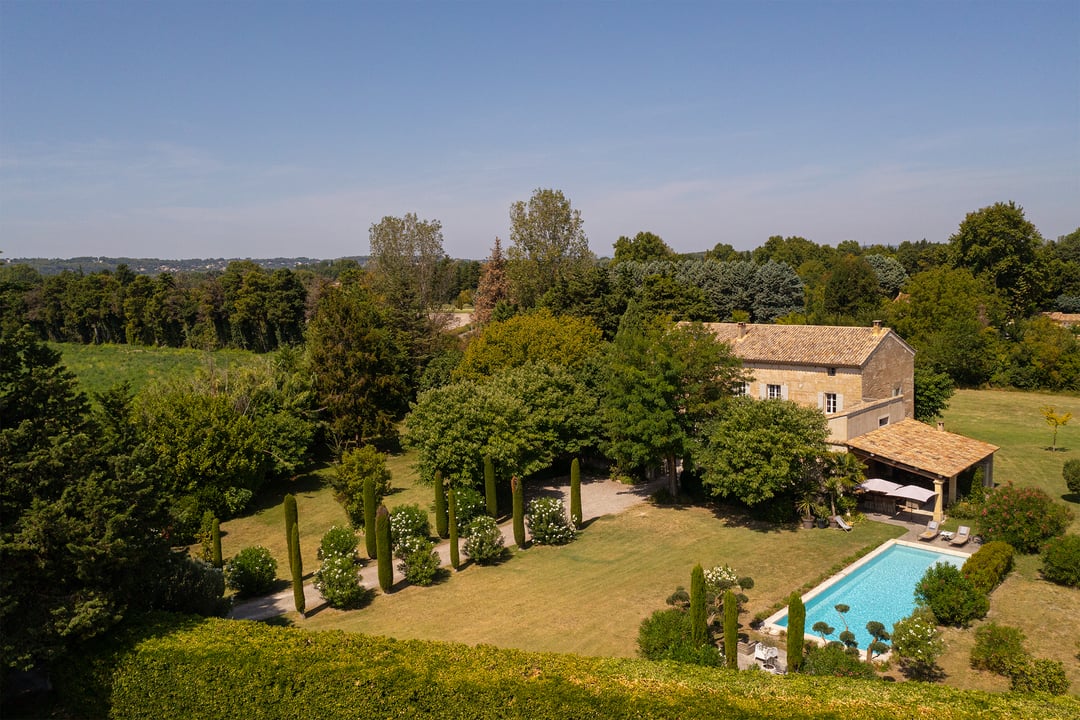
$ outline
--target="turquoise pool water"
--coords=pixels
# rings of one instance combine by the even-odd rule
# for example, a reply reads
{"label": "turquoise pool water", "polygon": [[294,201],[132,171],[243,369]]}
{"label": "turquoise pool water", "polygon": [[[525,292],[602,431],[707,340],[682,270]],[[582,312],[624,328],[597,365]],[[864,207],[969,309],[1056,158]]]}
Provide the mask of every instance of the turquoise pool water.
{"label": "turquoise pool water", "polygon": [[[845,628],[844,621],[835,609],[836,604],[846,604],[851,608],[845,615],[848,627],[855,633],[860,649],[865,650],[872,639],[865,629],[867,622],[874,620],[881,621],[891,633],[895,622],[909,615],[915,607],[914,588],[928,568],[941,561],[961,567],[965,557],[921,547],[915,547],[894,543],[849,572],[837,582],[823,589],[808,600],[804,595],[806,607],[806,634],[814,634],[811,629],[814,623],[822,620],[836,630],[828,639],[835,640]],[[786,613],[772,623],[786,629],[787,617]]]}

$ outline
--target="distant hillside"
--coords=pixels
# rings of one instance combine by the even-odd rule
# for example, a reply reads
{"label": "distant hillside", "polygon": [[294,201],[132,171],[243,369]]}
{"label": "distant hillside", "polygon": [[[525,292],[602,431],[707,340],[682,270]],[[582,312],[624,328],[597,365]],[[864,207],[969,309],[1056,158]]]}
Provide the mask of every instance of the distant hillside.
{"label": "distant hillside", "polygon": [[[284,258],[280,257],[267,259],[253,258],[162,259],[155,258],[93,257],[86,256],[66,259],[50,258],[0,258],[0,263],[29,265],[44,275],[54,275],[66,271],[91,273],[106,270],[112,271],[122,264],[127,265],[131,271],[137,274],[154,275],[165,272],[221,272],[232,262],[238,260],[249,260],[268,270],[283,268],[294,269],[307,266],[316,266],[329,260],[304,257]],[[369,256],[349,256],[333,260],[352,259],[363,265],[367,263]]]}

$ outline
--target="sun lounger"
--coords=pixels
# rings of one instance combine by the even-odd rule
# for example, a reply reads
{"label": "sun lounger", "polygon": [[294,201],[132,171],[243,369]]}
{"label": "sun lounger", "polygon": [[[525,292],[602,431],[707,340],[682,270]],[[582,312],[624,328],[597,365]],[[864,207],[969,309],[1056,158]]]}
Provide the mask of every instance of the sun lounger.
{"label": "sun lounger", "polygon": [[956,533],[950,541],[950,545],[961,546],[967,543],[970,538],[970,528],[967,526],[960,526]]}
{"label": "sun lounger", "polygon": [[835,516],[834,520],[839,528],[845,531],[851,531],[852,527],[848,524],[839,516]]}
{"label": "sun lounger", "polygon": [[918,537],[919,540],[931,540],[938,536],[940,529],[939,522],[932,520],[928,522],[926,529]]}

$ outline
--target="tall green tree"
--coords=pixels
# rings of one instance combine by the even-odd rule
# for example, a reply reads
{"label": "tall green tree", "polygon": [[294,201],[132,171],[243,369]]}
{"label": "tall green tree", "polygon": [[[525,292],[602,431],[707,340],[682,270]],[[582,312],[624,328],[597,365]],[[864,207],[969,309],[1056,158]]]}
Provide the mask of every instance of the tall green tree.
{"label": "tall green tree", "polygon": [[824,291],[824,309],[838,322],[845,320],[864,323],[880,311],[881,297],[878,290],[878,281],[876,272],[867,260],[860,256],[844,255],[836,261],[826,279]]}
{"label": "tall green tree", "polygon": [[434,478],[433,485],[435,498],[434,503],[434,509],[436,521],[436,533],[441,538],[447,538],[449,530],[448,525],[449,524],[447,504],[447,489],[441,472],[436,472]]}
{"label": "tall green tree", "polygon": [[581,493],[581,480],[580,463],[579,458],[575,457],[572,461],[570,474],[571,480],[571,520],[575,528],[580,529],[582,525],[583,517]]}
{"label": "tall green tree", "polygon": [[[377,451],[373,446],[365,445],[345,452],[330,479],[330,484],[334,492],[334,497],[344,508],[352,526],[356,528],[364,527],[366,533],[373,527],[370,523],[374,518],[375,509],[389,491],[391,484],[391,474],[387,466],[387,456]],[[368,497],[368,480],[371,480],[371,498]]]}
{"label": "tall green tree", "polygon": [[289,560],[295,610],[302,616],[306,614],[306,599],[303,584],[303,571],[300,547],[298,524],[294,523],[290,527],[288,539]]}
{"label": "tall green tree", "polygon": [[935,372],[930,368],[917,363],[914,370],[914,413],[915,419],[925,422],[931,422],[942,415],[944,411],[948,406],[948,402],[956,389],[950,376],[944,373]]}
{"label": "tall green tree", "polygon": [[449,536],[449,554],[451,567],[456,570],[460,567],[459,534],[457,516],[457,502],[456,495],[452,486],[448,488],[448,514]]}
{"label": "tall green tree", "polygon": [[380,504],[376,513],[375,532],[377,548],[378,580],[381,590],[386,593],[390,592],[393,584],[393,566],[390,519],[389,512],[384,505]]}
{"label": "tall green tree", "polygon": [[708,638],[704,571],[699,562],[692,570],[691,577],[690,606],[689,611],[690,618],[691,640],[694,647],[701,647],[706,643]]}
{"label": "tall green tree", "polygon": [[613,262],[616,264],[629,261],[642,262],[653,260],[668,260],[676,258],[676,253],[656,234],[646,231],[640,231],[632,238],[625,236],[620,236],[614,244],[614,257]]}
{"label": "tall green tree", "polygon": [[735,594],[730,588],[724,591],[723,607],[724,619],[724,646],[726,666],[731,669],[738,669],[738,602]]}
{"label": "tall green tree", "polygon": [[483,461],[484,484],[487,513],[492,517],[498,518],[498,506],[496,488],[495,468],[490,456],[484,456]]}
{"label": "tall green tree", "polygon": [[802,664],[803,656],[806,610],[801,597],[796,593],[792,593],[788,606],[788,621],[786,659],[789,672],[797,672]]}
{"label": "tall green tree", "polygon": [[526,540],[524,516],[524,485],[516,475],[511,477],[512,505],[512,511],[513,519],[512,524],[515,543],[519,549],[524,549]]}
{"label": "tall green tree", "polygon": [[580,211],[575,209],[560,190],[548,189],[537,189],[527,203],[523,201],[514,202],[510,207],[511,230],[510,238],[512,244],[508,251],[508,272],[513,300],[524,308],[534,307],[544,294],[566,278],[579,272],[592,261]]}

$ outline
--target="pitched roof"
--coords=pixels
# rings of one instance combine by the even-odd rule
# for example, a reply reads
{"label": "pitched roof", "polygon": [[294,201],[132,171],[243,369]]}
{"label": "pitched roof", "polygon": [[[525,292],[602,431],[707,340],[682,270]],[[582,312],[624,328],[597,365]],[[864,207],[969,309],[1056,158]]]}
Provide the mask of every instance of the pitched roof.
{"label": "pitched roof", "polygon": [[942,478],[950,478],[998,451],[998,446],[932,427],[911,418],[907,418],[897,423],[890,424],[846,441],[848,447],[884,460],[890,463],[917,470]]}
{"label": "pitched roof", "polygon": [[[877,348],[891,335],[906,347],[911,348],[889,328],[735,323],[705,323],[705,327],[731,346],[734,354],[744,361],[830,366],[862,367]],[[745,331],[740,338],[740,329]]]}

